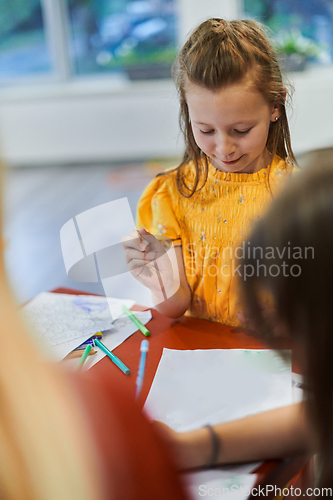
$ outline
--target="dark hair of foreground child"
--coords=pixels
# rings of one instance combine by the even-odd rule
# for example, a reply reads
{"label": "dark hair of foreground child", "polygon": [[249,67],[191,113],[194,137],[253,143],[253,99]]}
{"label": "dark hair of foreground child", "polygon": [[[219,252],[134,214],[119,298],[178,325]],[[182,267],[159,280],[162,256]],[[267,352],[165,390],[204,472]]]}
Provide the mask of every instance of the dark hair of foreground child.
{"label": "dark hair of foreground child", "polygon": [[[258,414],[230,422],[214,425],[213,430],[218,443],[217,464],[233,463],[285,457],[308,453],[318,453],[317,487],[333,489],[333,326],[332,299],[333,267],[332,263],[333,247],[333,164],[322,166],[313,165],[305,169],[292,179],[282,193],[273,203],[263,219],[259,221],[245,243],[245,247],[250,249],[239,262],[240,266],[242,298],[246,307],[246,319],[254,334],[263,338],[273,349],[278,336],[286,336],[291,340],[293,358],[303,373],[306,390],[304,402]],[[156,427],[168,441],[180,468],[184,469],[209,465],[213,447],[212,432],[205,427],[184,433],[177,433],[161,422],[155,422]],[[269,314],[263,305],[262,296],[269,294],[274,305]]]}
{"label": "dark hair of foreground child", "polygon": [[[276,316],[293,343],[293,354],[297,359],[306,378],[307,394],[307,410],[318,441],[320,464],[320,485],[325,486],[333,486],[333,326],[332,299],[333,267],[332,263],[333,247],[333,166],[319,166],[313,165],[291,181],[289,186],[273,204],[267,214],[256,227],[248,241],[252,248],[258,247],[263,249],[263,256],[258,263],[252,251],[242,261],[243,267],[262,265],[261,272],[256,272],[243,283],[243,294],[255,329],[269,341],[275,340],[270,326],[264,319],[260,302],[260,293],[267,292],[271,295],[276,309]],[[265,257],[265,250],[270,247],[277,249],[274,261]],[[273,265],[275,266],[273,273],[265,272]]]}

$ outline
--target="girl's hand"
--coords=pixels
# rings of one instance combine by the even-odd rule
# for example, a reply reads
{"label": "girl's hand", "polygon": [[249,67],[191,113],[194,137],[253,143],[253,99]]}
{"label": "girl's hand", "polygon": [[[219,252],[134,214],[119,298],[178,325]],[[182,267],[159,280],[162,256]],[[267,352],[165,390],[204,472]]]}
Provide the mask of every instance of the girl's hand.
{"label": "girl's hand", "polygon": [[155,296],[160,296],[161,301],[165,300],[178,290],[179,284],[179,279],[177,285],[177,277],[164,245],[144,229],[134,230],[128,235],[122,238],[122,243],[125,253],[126,264],[128,269],[134,278],[142,284],[150,289]]}

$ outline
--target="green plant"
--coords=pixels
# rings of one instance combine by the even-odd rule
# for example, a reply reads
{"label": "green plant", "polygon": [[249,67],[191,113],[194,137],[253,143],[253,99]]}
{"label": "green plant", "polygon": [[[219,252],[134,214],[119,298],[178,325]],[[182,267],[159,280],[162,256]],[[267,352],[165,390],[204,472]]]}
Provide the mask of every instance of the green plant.
{"label": "green plant", "polygon": [[282,30],[276,38],[276,48],[278,52],[282,55],[290,56],[296,54],[306,59],[314,58],[315,59],[319,58],[322,51],[322,47],[318,44],[312,40],[303,36],[299,30],[294,30],[287,32]]}
{"label": "green plant", "polygon": [[107,69],[130,66],[134,65],[149,64],[172,64],[176,57],[177,53],[176,49],[173,47],[165,47],[167,48],[162,48],[144,52],[133,49],[124,54],[118,55],[118,57],[111,57],[102,65]]}

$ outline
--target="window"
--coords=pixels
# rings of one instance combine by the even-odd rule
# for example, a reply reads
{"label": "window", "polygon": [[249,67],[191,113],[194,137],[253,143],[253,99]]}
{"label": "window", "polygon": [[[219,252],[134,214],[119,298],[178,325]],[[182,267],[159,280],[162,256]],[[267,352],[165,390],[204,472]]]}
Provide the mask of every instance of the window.
{"label": "window", "polygon": [[69,0],[69,6],[72,31],[71,40],[73,57],[77,74],[106,73],[126,73],[131,78],[167,77],[171,75],[170,71],[171,65],[176,55],[176,44],[177,40],[176,31],[176,1],[172,0]]}
{"label": "window", "polygon": [[44,75],[50,72],[52,68],[50,54],[45,35],[45,30],[42,7],[40,0],[2,0],[0,4],[0,83],[17,78],[25,78],[31,76]]}
{"label": "window", "polygon": [[17,82],[44,77],[69,78],[77,76],[99,74],[118,74],[127,78],[158,78],[171,77],[171,65],[176,55],[177,35],[177,0],[0,0],[0,83]]}
{"label": "window", "polygon": [[244,0],[244,9],[246,17],[254,17],[267,25],[275,34],[275,36],[287,53],[294,51],[299,55],[303,54],[305,59],[326,64],[332,63],[333,49],[333,0]]}

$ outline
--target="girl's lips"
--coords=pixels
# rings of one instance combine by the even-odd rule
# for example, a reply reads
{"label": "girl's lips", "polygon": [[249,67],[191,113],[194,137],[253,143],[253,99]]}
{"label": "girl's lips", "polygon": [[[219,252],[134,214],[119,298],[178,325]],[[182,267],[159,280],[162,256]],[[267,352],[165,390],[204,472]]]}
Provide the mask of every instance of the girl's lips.
{"label": "girl's lips", "polygon": [[231,161],[225,161],[221,160],[224,164],[228,165],[232,165],[237,163],[242,157],[243,155],[242,156],[235,160]]}

